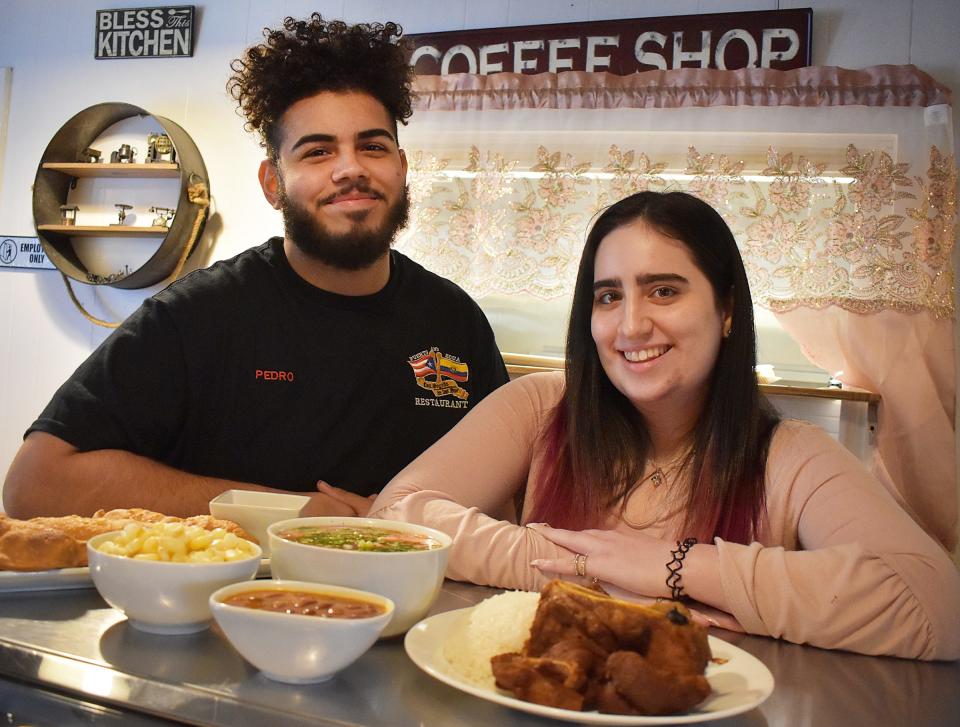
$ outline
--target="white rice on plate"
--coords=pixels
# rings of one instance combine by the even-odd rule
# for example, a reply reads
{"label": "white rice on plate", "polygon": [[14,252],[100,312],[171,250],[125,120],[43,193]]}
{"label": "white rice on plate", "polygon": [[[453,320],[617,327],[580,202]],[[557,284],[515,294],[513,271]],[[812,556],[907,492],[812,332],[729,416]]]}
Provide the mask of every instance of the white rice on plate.
{"label": "white rice on plate", "polygon": [[535,592],[509,591],[484,600],[467,612],[451,631],[443,646],[443,656],[459,674],[472,683],[493,689],[495,683],[490,664],[491,657],[503,653],[520,651],[528,637],[541,594]]}

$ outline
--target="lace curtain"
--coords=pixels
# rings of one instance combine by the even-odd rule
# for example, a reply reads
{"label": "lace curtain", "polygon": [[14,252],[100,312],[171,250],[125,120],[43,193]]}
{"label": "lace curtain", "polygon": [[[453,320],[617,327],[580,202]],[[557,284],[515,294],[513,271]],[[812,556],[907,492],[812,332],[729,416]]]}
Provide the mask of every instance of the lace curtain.
{"label": "lace curtain", "polygon": [[957,509],[954,444],[953,290],[952,257],[956,209],[956,177],[949,92],[913,66],[881,66],[855,71],[836,68],[653,71],[629,76],[579,72],[418,77],[416,84],[416,114],[400,137],[410,160],[411,223],[397,247],[457,283],[485,304],[502,344],[511,335],[526,342],[548,337],[540,351],[561,354],[563,326],[586,228],[598,209],[641,189],[690,191],[714,205],[728,221],[740,244],[756,304],[774,312],[811,361],[831,372],[843,370],[842,381],[881,394],[875,473],[927,529],[950,548],[956,545]]}

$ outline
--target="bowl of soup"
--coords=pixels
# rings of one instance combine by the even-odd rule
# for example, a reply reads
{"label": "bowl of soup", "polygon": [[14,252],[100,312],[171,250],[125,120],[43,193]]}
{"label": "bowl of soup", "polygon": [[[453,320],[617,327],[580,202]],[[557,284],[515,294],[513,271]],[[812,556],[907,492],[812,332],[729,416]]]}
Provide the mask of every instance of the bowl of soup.
{"label": "bowl of soup", "polygon": [[384,637],[402,634],[425,616],[438,596],[444,577],[451,540],[445,533],[423,526],[401,522],[366,518],[330,517],[307,517],[277,522],[269,526],[267,532],[272,555],[271,570],[275,578],[331,584],[378,593],[392,600],[395,606],[393,618],[383,633]]}
{"label": "bowl of soup", "polygon": [[373,645],[392,618],[395,604],[389,599],[370,592],[311,582],[274,579],[228,585],[213,593],[209,599],[209,608],[225,637],[243,657],[270,679],[295,684],[305,684],[326,681],[355,661]]}

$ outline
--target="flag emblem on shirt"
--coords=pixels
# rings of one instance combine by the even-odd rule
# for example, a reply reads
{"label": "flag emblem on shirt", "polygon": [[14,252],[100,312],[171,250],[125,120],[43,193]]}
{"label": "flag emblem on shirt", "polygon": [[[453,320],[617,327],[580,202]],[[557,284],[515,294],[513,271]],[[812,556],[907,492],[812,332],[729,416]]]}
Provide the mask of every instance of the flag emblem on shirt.
{"label": "flag emblem on shirt", "polygon": [[420,387],[432,392],[435,397],[453,396],[459,399],[466,400],[470,394],[458,384],[468,381],[469,377],[469,366],[454,355],[442,353],[435,346],[411,356],[408,360],[417,382]]}

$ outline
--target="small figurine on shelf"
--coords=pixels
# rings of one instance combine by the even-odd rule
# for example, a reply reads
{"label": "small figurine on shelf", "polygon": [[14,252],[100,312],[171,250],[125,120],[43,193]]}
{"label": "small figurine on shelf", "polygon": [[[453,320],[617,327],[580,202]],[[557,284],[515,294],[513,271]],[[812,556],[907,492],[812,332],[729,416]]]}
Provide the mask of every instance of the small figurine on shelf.
{"label": "small figurine on shelf", "polygon": [[133,163],[135,155],[137,151],[135,147],[132,147],[128,144],[121,144],[118,150],[111,153],[110,159],[111,163]]}
{"label": "small figurine on shelf", "polygon": [[133,209],[133,205],[122,203],[118,203],[114,205],[118,211],[118,222],[111,225],[118,225],[116,226],[124,225],[125,220],[127,216],[127,210]]}
{"label": "small figurine on shelf", "polygon": [[78,156],[78,161],[85,163],[99,163],[101,159],[101,152],[98,150],[91,147],[86,147]]}
{"label": "small figurine on shelf", "polygon": [[175,209],[159,207],[150,207],[149,211],[157,215],[152,222],[151,225],[155,227],[169,227],[175,213]]}
{"label": "small figurine on shelf", "polygon": [[103,275],[87,272],[86,276],[88,281],[93,284],[109,284],[121,280],[130,274],[130,270],[129,265],[125,265],[123,270],[119,270],[116,272]]}
{"label": "small figurine on shelf", "polygon": [[146,163],[165,162],[176,162],[176,153],[171,139],[167,134],[159,133],[150,133],[147,138],[148,147],[146,158]]}
{"label": "small figurine on shelf", "polygon": [[61,220],[61,224],[65,226],[75,226],[77,213],[79,209],[77,206],[71,205],[62,205],[59,207]]}

